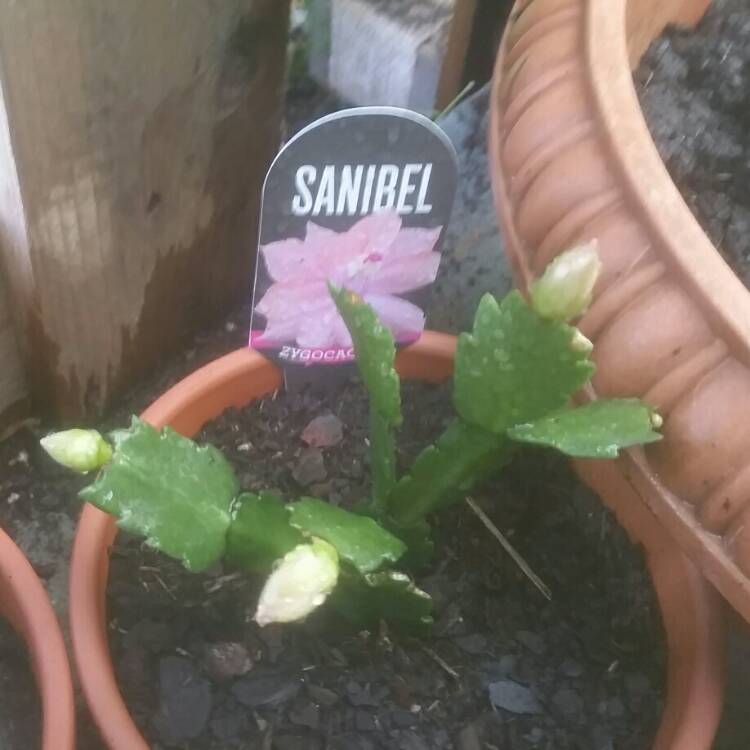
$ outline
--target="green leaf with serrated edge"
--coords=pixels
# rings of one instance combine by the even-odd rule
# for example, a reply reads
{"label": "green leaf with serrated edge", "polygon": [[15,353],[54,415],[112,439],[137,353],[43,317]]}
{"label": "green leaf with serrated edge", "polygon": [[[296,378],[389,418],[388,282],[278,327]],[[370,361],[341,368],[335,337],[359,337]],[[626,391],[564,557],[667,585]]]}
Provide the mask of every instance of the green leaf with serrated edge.
{"label": "green leaf with serrated edge", "polygon": [[654,431],[652,421],[653,409],[636,399],[615,399],[595,401],[579,408],[562,411],[527,424],[518,425],[508,430],[508,436],[515,441],[550,446],[570,456],[597,458],[616,458],[620,449],[635,445],[653,442],[661,439],[661,435]]}
{"label": "green leaf with serrated edge", "polygon": [[145,537],[147,544],[181,561],[189,570],[198,571],[205,569],[222,557],[225,550],[227,531],[230,524],[230,506],[240,487],[231,466],[220,452],[212,445],[199,445],[168,428],[159,431],[134,416],[129,429],[116,431],[111,434],[114,450],[112,459],[103,469],[95,481],[79,493],[82,499],[117,517],[119,527],[131,533]]}
{"label": "green leaf with serrated edge", "polygon": [[226,560],[240,569],[256,572],[267,572],[275,562],[296,546],[305,542],[304,536],[291,525],[289,512],[279,496],[271,492],[242,493],[236,500],[232,508],[232,519],[227,538]]}
{"label": "green leaf with serrated edge", "polygon": [[361,629],[377,627],[381,621],[386,621],[390,625],[410,632],[425,633],[432,624],[432,599],[428,594],[417,587],[408,575],[400,572],[391,571],[362,575],[352,570],[346,570],[342,568],[337,586],[329,601],[338,613],[356,627]]}
{"label": "green leaf with serrated edge", "polygon": [[375,311],[358,295],[344,289],[339,290],[329,284],[330,293],[352,337],[358,368],[369,394],[370,404],[370,449],[373,483],[373,505],[381,512],[387,495],[396,482],[393,429],[402,423],[400,392],[400,382],[395,369],[395,344],[390,330],[381,323]]}
{"label": "green leaf with serrated edge", "polygon": [[485,295],[480,302],[475,318],[473,333],[465,333],[459,337],[455,361],[454,384],[454,403],[459,414],[467,421],[499,434],[515,425],[533,421],[565,406],[573,394],[589,380],[594,369],[587,352],[578,350],[572,343],[577,330],[563,323],[543,319],[530,308],[517,291],[510,293],[500,304],[490,295]]}
{"label": "green leaf with serrated edge", "polygon": [[402,477],[388,497],[387,511],[398,526],[408,527],[418,523],[428,514],[449,504],[459,501],[479,482],[486,479],[505,465],[509,459],[512,445],[507,439],[459,419],[451,423],[435,444],[425,449],[416,459],[409,474]]}
{"label": "green leaf with serrated edge", "polygon": [[376,411],[393,427],[398,427],[402,423],[400,390],[400,381],[395,369],[395,344],[390,330],[381,323],[375,311],[360,296],[345,289],[338,289],[329,284],[331,295],[351,335],[359,371],[368,391],[371,402]]}
{"label": "green leaf with serrated edge", "polygon": [[305,534],[323,539],[335,547],[340,557],[350,563],[362,573],[368,573],[376,570],[387,562],[396,562],[407,549],[402,541],[386,530],[370,517],[350,512],[315,498],[305,498],[289,505],[290,523]]}
{"label": "green leaf with serrated edge", "polygon": [[423,569],[432,561],[435,548],[430,524],[426,519],[422,519],[416,523],[408,526],[400,526],[388,515],[378,515],[377,510],[369,504],[354,507],[353,512],[371,517],[405,544],[406,550],[403,555],[398,561],[399,567],[405,570],[413,572]]}

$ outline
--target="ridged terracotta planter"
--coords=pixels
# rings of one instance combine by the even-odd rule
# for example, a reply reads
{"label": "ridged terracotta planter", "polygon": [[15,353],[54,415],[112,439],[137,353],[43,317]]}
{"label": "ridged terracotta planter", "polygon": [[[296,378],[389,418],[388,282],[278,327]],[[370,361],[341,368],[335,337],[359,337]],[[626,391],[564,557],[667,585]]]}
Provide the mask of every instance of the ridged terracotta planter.
{"label": "ridged terracotta planter", "polygon": [[[702,685],[717,683],[716,664],[721,662],[722,638],[712,593],[690,563],[656,523],[643,539],[671,650],[677,668],[670,668],[667,701],[659,736],[674,737],[674,728],[690,725],[690,716],[717,714],[720,694],[702,689]],[[71,599],[70,618],[74,652],[82,688],[94,719],[108,747],[114,750],[148,750],[148,745],[136,727],[118,689],[107,641],[106,594],[110,547],[116,536],[115,520],[92,506],[84,507],[74,546],[70,582]],[[281,387],[280,370],[256,352],[244,348],[219,359],[195,372],[168,391],[143,414],[143,418],[158,427],[168,424],[185,435],[195,434],[205,423],[230,407],[241,407]],[[455,337],[428,332],[414,345],[399,352],[397,366],[402,378],[442,381],[452,373]],[[623,508],[613,501],[626,523],[638,523],[643,509],[635,506],[634,516],[627,491],[622,496]]]}
{"label": "ridged terracotta planter", "polygon": [[[637,539],[648,545],[663,527],[739,613],[750,622],[750,388],[750,295],[715,249],[680,196],[655,148],[638,103],[631,72],[647,47],[669,22],[691,26],[705,13],[709,0],[520,0],[515,6],[499,55],[493,84],[490,153],[494,192],[506,242],[519,283],[524,287],[556,254],[581,241],[597,238],[604,268],[592,305],[579,326],[593,342],[597,371],[587,396],[637,396],[656,406],[664,417],[664,440],[647,448],[629,451],[617,464],[578,463],[579,471]],[[663,726],[659,747],[709,748],[720,705],[721,665],[713,664],[695,689],[706,693],[705,711],[675,724],[672,738]],[[680,650],[671,649],[670,673],[680,672]],[[712,596],[698,580],[693,581],[707,604]],[[665,619],[680,619],[681,612],[666,610]]]}
{"label": "ridged terracotta planter", "polygon": [[70,670],[62,634],[54,611],[43,586],[27,559],[6,533],[0,530],[0,616],[5,617],[26,643],[41,699],[42,720],[41,745],[42,750],[75,750],[75,712],[73,690]]}

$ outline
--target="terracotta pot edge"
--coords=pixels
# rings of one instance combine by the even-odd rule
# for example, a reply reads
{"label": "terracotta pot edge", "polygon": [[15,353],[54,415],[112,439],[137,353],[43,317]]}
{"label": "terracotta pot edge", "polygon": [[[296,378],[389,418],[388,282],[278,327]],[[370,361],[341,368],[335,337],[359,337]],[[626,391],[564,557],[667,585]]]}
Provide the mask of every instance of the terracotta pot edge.
{"label": "terracotta pot edge", "polygon": [[[649,234],[657,240],[655,248],[660,260],[667,262],[691,292],[691,299],[718,330],[729,339],[746,364],[750,364],[750,294],[721,256],[695,217],[672,180],[653,140],[639,102],[632,78],[625,27],[628,0],[594,0],[588,4],[585,42],[587,74],[595,108],[595,115],[601,126],[601,141],[618,173],[633,217],[645,223]],[[696,5],[705,6],[705,0],[694,0]]]}
{"label": "terracotta pot edge", "polygon": [[24,640],[30,655],[39,693],[42,713],[42,750],[74,750],[76,722],[72,678],[63,636],[57,618],[45,589],[28,560],[9,536],[0,528],[0,575],[3,580],[4,599],[2,607],[13,627]]}

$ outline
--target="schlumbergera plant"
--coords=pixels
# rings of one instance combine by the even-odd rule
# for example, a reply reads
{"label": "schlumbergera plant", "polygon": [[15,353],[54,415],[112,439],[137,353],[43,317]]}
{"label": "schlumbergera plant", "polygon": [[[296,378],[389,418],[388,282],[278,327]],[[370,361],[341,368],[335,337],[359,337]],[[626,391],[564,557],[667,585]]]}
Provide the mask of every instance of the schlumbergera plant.
{"label": "schlumbergera plant", "polygon": [[243,493],[231,465],[214,446],[197,444],[167,428],[158,431],[135,416],[129,429],[115,431],[106,439],[94,431],[72,430],[44,437],[41,444],[58,462],[81,472],[99,470],[95,479],[79,496],[117,518],[120,528],[145,538],[147,544],[181,561],[190,571],[203,571],[222,558],[241,570],[269,575],[257,605],[257,623],[299,621],[327,600],[356,626],[366,627],[382,620],[412,629],[431,623],[431,598],[417,587],[410,575],[428,562],[433,552],[428,516],[464,498],[474,486],[500,471],[520,444],[546,445],[573,457],[615,458],[621,448],[657,440],[661,418],[645,404],[633,399],[598,400],[578,407],[571,404],[572,396],[592,377],[591,344],[570,322],[588,307],[600,265],[594,243],[568,251],[555,260],[530,290],[530,303],[515,291],[500,301],[486,294],[478,306],[472,332],[459,336],[453,382],[454,419],[437,441],[420,453],[407,474],[396,475],[395,434],[402,422],[400,384],[394,365],[396,350],[391,332],[381,324],[374,310],[356,293],[331,287],[330,293],[352,337],[359,372],[369,394],[370,408],[372,494],[350,511],[308,496],[287,502],[273,492]]}

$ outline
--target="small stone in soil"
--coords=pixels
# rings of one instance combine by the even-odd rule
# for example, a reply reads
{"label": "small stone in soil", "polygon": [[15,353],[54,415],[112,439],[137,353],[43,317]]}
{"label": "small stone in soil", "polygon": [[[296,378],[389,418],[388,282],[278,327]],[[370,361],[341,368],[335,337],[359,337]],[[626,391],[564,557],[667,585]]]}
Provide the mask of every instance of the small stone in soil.
{"label": "small stone in soil", "polygon": [[516,634],[516,639],[533,653],[537,655],[541,655],[545,649],[543,640],[539,635],[530,631],[518,631]]}
{"label": "small stone in soil", "polygon": [[330,745],[330,750],[375,750],[376,746],[373,741],[366,736],[353,733],[348,733],[333,739]]}
{"label": "small stone in soil", "polygon": [[308,423],[301,436],[302,440],[311,447],[322,448],[335,446],[342,440],[343,434],[343,428],[341,420],[333,414],[329,413],[316,417]]}
{"label": "small stone in soil", "polygon": [[327,477],[327,473],[322,452],[316,448],[311,448],[302,452],[292,472],[293,477],[296,482],[304,487],[314,483],[323,481]]}
{"label": "small stone in soil", "polygon": [[417,716],[409,711],[400,710],[396,710],[391,714],[391,718],[395,726],[401,728],[409,728],[417,724],[419,720]]}
{"label": "small stone in soil", "polygon": [[362,710],[357,710],[355,713],[355,728],[359,731],[376,731],[377,726],[373,716],[369,712]]}
{"label": "small stone in soil", "polygon": [[651,688],[651,684],[648,678],[641,673],[626,675],[625,682],[626,687],[632,696],[639,697],[648,692]]}
{"label": "small stone in soil", "polygon": [[282,674],[268,674],[264,675],[255,675],[238,680],[232,687],[232,692],[237,700],[243,705],[254,708],[264,706],[277,706],[295,697],[300,687],[298,682]]}
{"label": "small stone in soil", "polygon": [[311,684],[307,686],[307,691],[311,699],[318,704],[325,707],[330,707],[336,704],[339,700],[339,696],[333,691],[321,686]]}
{"label": "small stone in soil", "polygon": [[[268,746],[275,748],[273,750],[320,750],[322,747],[321,741],[317,738],[310,736],[301,737],[296,735],[278,735],[273,738],[273,744]],[[264,743],[263,747],[267,747]]]}
{"label": "small stone in soil", "polygon": [[219,716],[211,720],[210,727],[215,737],[225,742],[236,740],[242,736],[246,736],[249,730],[249,720],[246,714],[243,712],[235,710]]}
{"label": "small stone in soil", "polygon": [[569,715],[573,715],[579,713],[583,708],[583,702],[579,694],[575,691],[569,688],[562,688],[554,694],[552,701],[555,707],[564,714]]}
{"label": "small stone in soil", "polygon": [[563,662],[560,669],[561,672],[564,676],[573,678],[580,677],[583,673],[583,669],[579,663],[572,659],[566,658]]}
{"label": "small stone in soil", "polygon": [[459,734],[458,739],[458,750],[482,750],[482,746],[479,738],[479,734],[475,725],[472,723],[463,728]]}
{"label": "small stone in soil", "polygon": [[606,727],[596,726],[592,731],[593,747],[597,750],[613,750],[613,742],[610,731]]}
{"label": "small stone in soil", "polygon": [[522,714],[531,714],[540,713],[542,709],[537,699],[529,689],[515,682],[508,680],[503,680],[489,684],[490,701],[494,707],[503,709],[513,713]]}
{"label": "small stone in soil", "polygon": [[[258,634],[266,649],[266,655],[269,662],[273,664],[277,661],[284,649],[283,634],[282,626],[278,624],[271,624],[260,629]],[[254,616],[254,613],[247,619],[252,620]]]}
{"label": "small stone in soil", "polygon": [[617,697],[615,697],[608,700],[607,705],[607,713],[610,717],[614,718],[618,718],[624,715],[625,709],[622,700]]}
{"label": "small stone in soil", "polygon": [[533,727],[530,731],[525,737],[530,742],[533,744],[537,744],[541,742],[544,737],[544,730],[538,727]]}
{"label": "small stone in soil", "polygon": [[291,722],[297,725],[307,727],[311,729],[317,729],[319,725],[319,710],[317,706],[310,702],[306,702],[289,712],[289,718]]}
{"label": "small stone in soil", "polygon": [[253,668],[253,662],[246,648],[243,644],[235,642],[220,642],[207,645],[204,660],[207,671],[218,681],[223,681],[233,677],[239,677],[248,673]]}
{"label": "small stone in soil", "polygon": [[484,653],[487,647],[487,639],[480,634],[472,634],[474,635],[462,636],[455,639],[456,644],[465,652],[472,655],[480,655]]}
{"label": "small stone in soil", "polygon": [[484,687],[489,687],[490,683],[495,681],[504,679],[513,675],[516,667],[517,660],[514,655],[507,654],[502,656],[499,660],[487,664],[484,669],[482,683]]}
{"label": "small stone in soil", "polygon": [[156,723],[162,741],[166,744],[176,744],[199,736],[206,726],[212,707],[212,692],[210,683],[198,676],[191,662],[181,657],[168,656],[161,659],[159,663],[160,695],[160,708]]}
{"label": "small stone in soil", "polygon": [[127,647],[141,647],[152,653],[158,653],[166,649],[169,643],[170,637],[170,631],[165,623],[160,623],[147,619],[133,625],[124,637],[124,642]]}
{"label": "small stone in soil", "polygon": [[435,750],[430,748],[420,736],[413,732],[404,732],[401,736],[398,746],[399,750]]}
{"label": "small stone in soil", "polygon": [[349,702],[355,707],[366,706],[374,707],[378,705],[378,703],[372,695],[369,689],[364,688],[356,682],[349,682],[346,686],[346,691]]}

